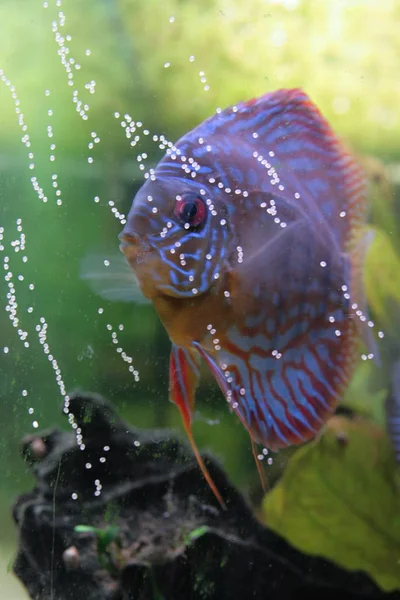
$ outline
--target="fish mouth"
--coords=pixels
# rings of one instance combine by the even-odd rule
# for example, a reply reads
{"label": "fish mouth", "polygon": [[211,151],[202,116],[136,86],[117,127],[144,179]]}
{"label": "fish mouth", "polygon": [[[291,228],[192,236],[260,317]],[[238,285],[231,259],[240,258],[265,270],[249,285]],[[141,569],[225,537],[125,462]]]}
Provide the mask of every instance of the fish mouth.
{"label": "fish mouth", "polygon": [[126,257],[128,261],[132,266],[144,262],[150,252],[154,251],[148,243],[145,238],[143,238],[134,232],[124,230],[119,236],[120,242],[121,242],[119,247],[121,251]]}

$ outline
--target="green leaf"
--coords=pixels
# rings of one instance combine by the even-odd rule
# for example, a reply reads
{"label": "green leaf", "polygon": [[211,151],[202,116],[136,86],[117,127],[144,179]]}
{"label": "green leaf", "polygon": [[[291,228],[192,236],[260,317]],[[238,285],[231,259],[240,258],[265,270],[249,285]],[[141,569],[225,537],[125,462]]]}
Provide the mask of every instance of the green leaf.
{"label": "green leaf", "polygon": [[323,556],[350,570],[363,570],[384,590],[400,589],[400,476],[388,438],[383,431],[372,422],[361,417],[352,419],[336,416],[330,420],[322,437],[298,450],[291,458],[280,482],[266,497],[263,504],[263,513],[267,524],[291,543],[306,553]]}
{"label": "green leaf", "polygon": [[350,383],[343,396],[341,404],[355,411],[371,418],[378,424],[384,427],[386,422],[385,401],[388,394],[388,389],[383,386],[382,375],[382,371],[373,361],[369,360],[360,362],[355,371]]}

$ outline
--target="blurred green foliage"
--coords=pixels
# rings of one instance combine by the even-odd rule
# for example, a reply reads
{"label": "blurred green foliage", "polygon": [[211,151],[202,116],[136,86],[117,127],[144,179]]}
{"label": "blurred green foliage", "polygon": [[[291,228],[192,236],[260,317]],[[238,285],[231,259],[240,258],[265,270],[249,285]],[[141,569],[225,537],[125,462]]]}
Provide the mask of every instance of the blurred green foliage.
{"label": "blurred green foliage", "polygon": [[383,431],[372,422],[360,417],[353,420],[343,417],[333,417],[329,422],[322,437],[297,451],[289,461],[281,480],[264,501],[264,515],[266,523],[297,547],[308,553],[325,556],[347,569],[365,571],[385,590],[389,591],[400,588],[399,560],[400,556],[400,513],[399,508],[400,476],[389,441]]}
{"label": "blurred green foliage", "polygon": [[[400,121],[398,111],[400,42],[397,25],[400,14],[400,1],[325,0],[310,2],[302,0],[204,0],[195,3],[181,0],[70,0],[62,5],[50,0],[48,8],[28,0],[4,0],[0,5],[0,65],[6,81],[0,82],[0,227],[4,227],[4,243],[12,271],[25,277],[15,283],[21,327],[29,331],[30,348],[24,348],[5,311],[0,308],[0,410],[6,426],[0,440],[0,505],[9,505],[13,496],[31,483],[17,452],[19,439],[37,422],[40,429],[55,423],[66,427],[59,413],[62,403],[52,367],[43,352],[35,330],[43,316],[48,324],[47,339],[68,391],[78,387],[94,390],[115,401],[124,416],[140,427],[181,427],[178,411],[167,402],[169,341],[151,307],[109,303],[93,295],[79,276],[81,260],[91,251],[115,252],[120,225],[110,212],[112,201],[126,215],[142,177],[136,156],[145,151],[149,167],[163,155],[151,137],[161,133],[174,140],[217,109],[276,88],[302,86],[337,130],[358,153],[370,177],[371,223],[377,232],[366,262],[366,289],[374,321],[385,330],[386,358],[398,352],[399,251],[399,203],[394,186],[398,181]],[[247,433],[228,411],[208,372],[204,371],[193,432],[200,447],[209,447],[221,458],[235,482],[248,491],[259,487]],[[368,413],[382,425],[384,419],[382,402],[388,387],[387,371],[361,362],[344,401]],[[151,132],[133,148],[119,122],[127,112]],[[107,324],[118,332],[119,345],[130,355],[141,375],[137,385],[116,351]],[[24,264],[9,243],[17,237],[16,220],[22,218],[28,262]],[[65,17],[65,26],[57,27],[72,63],[73,86],[69,86],[55,25]],[[276,478],[293,450],[279,453],[267,470],[272,481]],[[83,103],[89,105],[87,122],[80,118],[72,95],[76,88]],[[29,178],[35,175],[49,198],[45,204],[39,200]],[[9,517],[0,516],[5,538],[11,536]],[[63,204],[57,206],[53,177],[56,173]],[[15,108],[21,111],[29,131],[21,131]],[[0,281],[0,293],[6,305],[7,283]],[[29,132],[31,147],[27,149],[20,140]],[[101,141],[90,149],[94,133]],[[28,293],[27,282],[35,283],[35,290]]]}
{"label": "blurred green foliage", "polygon": [[398,338],[398,334],[400,325],[400,257],[394,246],[399,243],[398,237],[392,240],[391,236],[387,232],[380,230],[375,230],[375,237],[372,248],[368,255],[366,262],[365,283],[369,304],[374,313],[379,316],[379,320],[382,326],[388,334]]}

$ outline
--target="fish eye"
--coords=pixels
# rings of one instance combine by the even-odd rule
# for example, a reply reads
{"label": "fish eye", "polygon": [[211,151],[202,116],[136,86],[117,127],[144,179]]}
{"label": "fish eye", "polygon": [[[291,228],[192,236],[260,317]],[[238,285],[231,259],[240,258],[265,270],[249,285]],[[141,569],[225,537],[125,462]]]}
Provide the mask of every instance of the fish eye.
{"label": "fish eye", "polygon": [[189,193],[190,194],[178,195],[176,197],[176,202],[174,211],[175,215],[183,226],[187,229],[192,228],[196,228],[205,223],[207,215],[207,208],[202,198],[195,194]]}

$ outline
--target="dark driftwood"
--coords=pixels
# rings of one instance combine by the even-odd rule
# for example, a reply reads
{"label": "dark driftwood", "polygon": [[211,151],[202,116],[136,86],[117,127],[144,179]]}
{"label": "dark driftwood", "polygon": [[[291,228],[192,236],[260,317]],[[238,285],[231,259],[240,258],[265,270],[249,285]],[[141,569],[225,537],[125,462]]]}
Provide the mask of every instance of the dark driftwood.
{"label": "dark driftwood", "polygon": [[[25,585],[32,598],[45,600],[270,600],[360,598],[368,599],[399,598],[396,594],[383,594],[364,574],[347,572],[324,560],[302,554],[256,520],[242,497],[211,458],[205,457],[215,482],[225,498],[228,510],[222,512],[204,481],[187,445],[168,432],[135,430],[122,421],[108,404],[96,396],[76,393],[71,399],[70,409],[82,431],[86,449],[81,451],[77,446],[74,434],[51,430],[23,442],[23,455],[31,464],[37,483],[33,491],[18,498],[12,511],[19,530],[19,551],[13,570]],[[80,523],[104,529],[112,524],[119,527],[117,536],[99,555],[94,534],[75,533],[74,527]],[[102,483],[101,495],[96,497],[94,482],[97,478]],[[73,491],[79,495],[77,501],[70,498]],[[91,470],[85,467],[86,462],[92,464]],[[199,537],[191,535],[196,529]]]}

